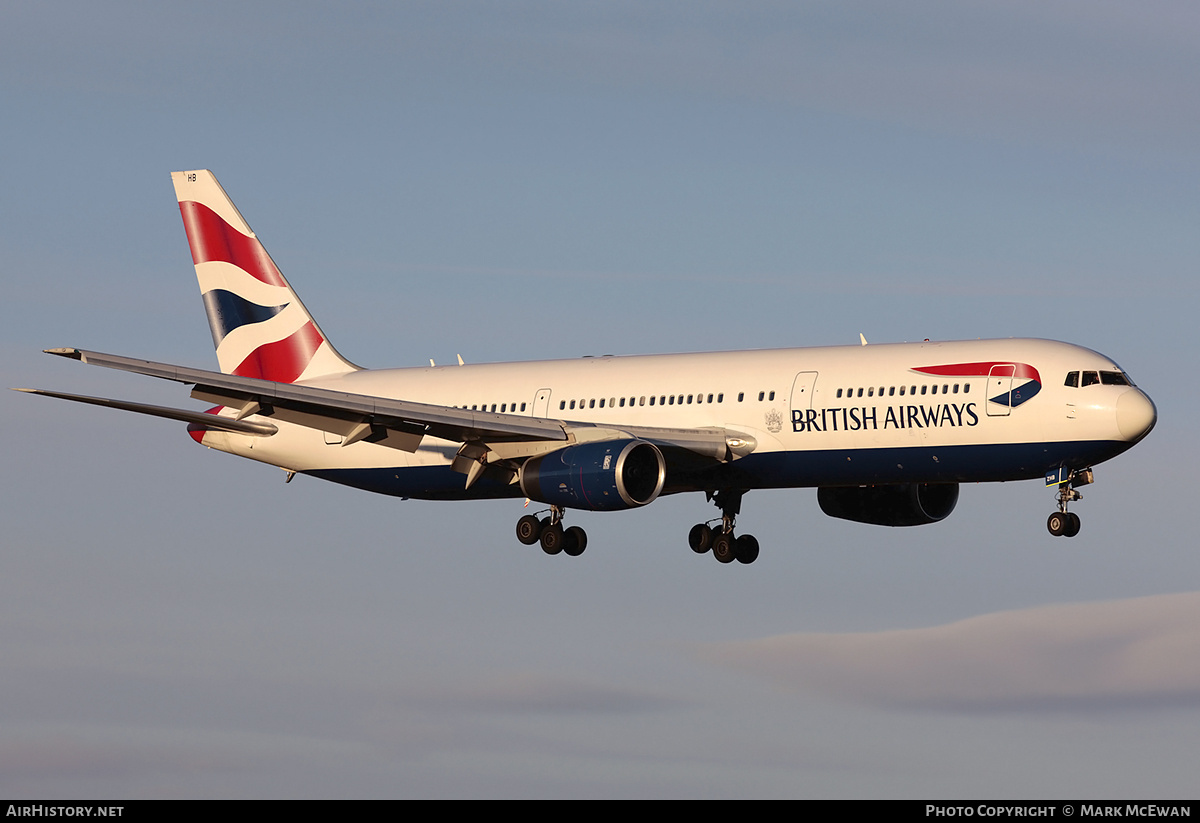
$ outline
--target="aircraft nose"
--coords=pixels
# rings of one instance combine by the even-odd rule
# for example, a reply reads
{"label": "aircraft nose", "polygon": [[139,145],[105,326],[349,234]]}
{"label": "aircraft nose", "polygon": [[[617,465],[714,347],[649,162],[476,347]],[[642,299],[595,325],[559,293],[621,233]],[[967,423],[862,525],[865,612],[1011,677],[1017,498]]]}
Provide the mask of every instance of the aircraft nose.
{"label": "aircraft nose", "polygon": [[1155,425],[1157,418],[1156,407],[1147,395],[1138,389],[1132,389],[1119,396],[1116,406],[1116,416],[1118,429],[1125,440],[1136,441],[1145,436]]}

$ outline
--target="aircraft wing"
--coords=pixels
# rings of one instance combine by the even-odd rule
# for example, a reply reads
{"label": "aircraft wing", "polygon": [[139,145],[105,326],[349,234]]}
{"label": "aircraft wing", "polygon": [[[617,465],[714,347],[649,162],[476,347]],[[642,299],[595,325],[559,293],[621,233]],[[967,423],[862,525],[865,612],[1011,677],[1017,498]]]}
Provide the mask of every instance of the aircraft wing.
{"label": "aircraft wing", "polygon": [[[471,410],[338,391],[292,383],[283,383],[72,348],[46,349],[48,353],[92,364],[193,385],[191,397],[237,409],[233,424],[255,414],[341,435],[345,446],[363,440],[411,452],[418,448],[425,435],[469,445],[461,454],[465,459],[495,462],[544,454],[575,442],[633,437],[721,462],[749,453],[756,445],[751,437],[719,428],[679,429],[633,426],[614,429],[595,424]],[[270,435],[265,429],[220,424],[217,416],[51,392],[38,392],[52,396],[205,424],[251,434]]]}

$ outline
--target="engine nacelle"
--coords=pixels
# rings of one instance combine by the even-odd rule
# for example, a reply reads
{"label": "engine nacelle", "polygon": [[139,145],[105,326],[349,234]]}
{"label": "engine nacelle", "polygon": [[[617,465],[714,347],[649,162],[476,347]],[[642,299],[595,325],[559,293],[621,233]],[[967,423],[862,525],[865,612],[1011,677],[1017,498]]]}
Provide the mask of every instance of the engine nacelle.
{"label": "engine nacelle", "polygon": [[571,508],[598,511],[629,509],[649,504],[661,493],[666,475],[665,461],[659,449],[650,442],[634,439],[583,443],[527,460],[521,469],[519,481],[523,493],[532,500]]}
{"label": "engine nacelle", "polygon": [[914,526],[937,522],[948,516],[956,506],[959,494],[958,483],[936,484],[903,484],[860,487],[822,487],[818,489],[818,501],[823,512],[829,516],[864,523],[889,526]]}

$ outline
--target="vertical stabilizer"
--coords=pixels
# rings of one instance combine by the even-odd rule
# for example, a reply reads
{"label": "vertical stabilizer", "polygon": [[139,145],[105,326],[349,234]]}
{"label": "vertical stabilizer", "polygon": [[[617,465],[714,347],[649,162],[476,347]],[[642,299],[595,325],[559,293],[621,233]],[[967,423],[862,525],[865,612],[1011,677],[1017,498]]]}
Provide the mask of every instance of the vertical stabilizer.
{"label": "vertical stabilizer", "polygon": [[336,352],[212,173],[206,169],[171,173],[191,251],[221,371],[225,373],[289,383],[323,375],[343,373],[358,369]]}

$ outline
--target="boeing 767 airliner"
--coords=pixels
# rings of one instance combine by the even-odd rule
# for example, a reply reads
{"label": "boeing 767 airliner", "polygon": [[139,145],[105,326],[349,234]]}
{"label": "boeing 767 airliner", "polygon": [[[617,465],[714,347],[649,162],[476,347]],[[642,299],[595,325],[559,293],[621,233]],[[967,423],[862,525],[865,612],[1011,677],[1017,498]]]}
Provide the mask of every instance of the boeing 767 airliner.
{"label": "boeing 767 airliner", "polygon": [[38,390],[26,391],[184,421],[197,443],[300,473],[384,494],[423,499],[528,498],[549,508],[519,518],[517,539],[552,554],[580,555],[588,542],[582,528],[562,526],[566,510],[613,511],[645,506],[663,494],[703,491],[722,515],[692,528],[687,540],[696,553],[711,552],[721,563],[755,561],[759,542],[734,530],[743,495],[754,489],[816,487],[820,506],[827,515],[872,524],[904,527],[940,521],[954,510],[960,483],[1042,479],[1057,489],[1057,509],[1047,519],[1051,535],[1075,536],[1081,521],[1068,507],[1093,478],[1093,466],[1126,451],[1148,434],[1156,422],[1156,406],[1109,357],[1076,345],[1039,339],[982,340],[615,357],[374,370],[357,368],[335,350],[211,172],[201,169],[172,175],[220,367],[216,372],[68,348],[47,351],[88,363],[190,384],[192,398],[217,405],[203,412]]}

